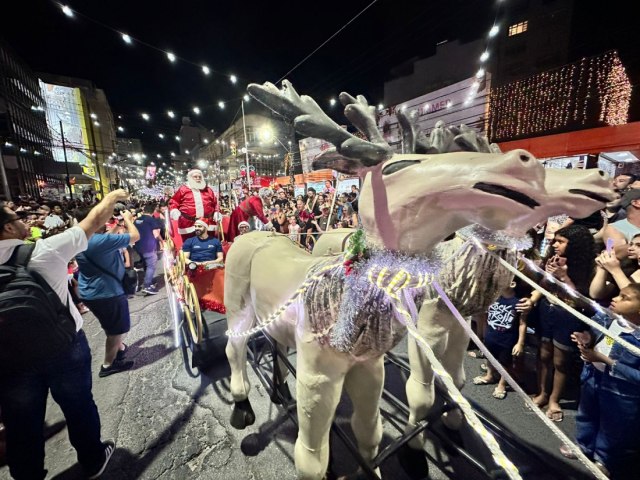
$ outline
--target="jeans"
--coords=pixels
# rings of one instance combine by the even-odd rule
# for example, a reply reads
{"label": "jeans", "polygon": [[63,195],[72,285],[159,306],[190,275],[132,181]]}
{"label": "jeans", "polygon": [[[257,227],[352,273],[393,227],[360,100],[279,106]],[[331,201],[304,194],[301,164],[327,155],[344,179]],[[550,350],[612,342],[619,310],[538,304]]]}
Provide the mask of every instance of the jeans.
{"label": "jeans", "polygon": [[15,479],[42,480],[46,474],[44,468],[45,446],[43,432],[47,399],[49,390],[65,416],[70,441],[77,453],[78,462],[85,468],[93,468],[104,459],[104,447],[100,438],[100,418],[92,396],[91,353],[85,334],[81,329],[70,349],[57,357],[36,367],[28,373],[4,376],[0,376],[0,405],[6,430],[7,448],[7,459],[11,474]]}
{"label": "jeans", "polygon": [[155,273],[158,260],[157,254],[154,250],[154,252],[145,253],[141,254],[144,261],[145,267],[145,271],[143,288],[148,288],[153,284],[153,280]]}
{"label": "jeans", "polygon": [[576,420],[576,441],[587,456],[602,463],[610,472],[614,479],[637,478],[637,461],[640,455],[640,439],[638,435],[640,428],[640,401],[638,397],[622,395],[613,392],[602,387],[603,373],[596,371],[582,383],[579,408]]}

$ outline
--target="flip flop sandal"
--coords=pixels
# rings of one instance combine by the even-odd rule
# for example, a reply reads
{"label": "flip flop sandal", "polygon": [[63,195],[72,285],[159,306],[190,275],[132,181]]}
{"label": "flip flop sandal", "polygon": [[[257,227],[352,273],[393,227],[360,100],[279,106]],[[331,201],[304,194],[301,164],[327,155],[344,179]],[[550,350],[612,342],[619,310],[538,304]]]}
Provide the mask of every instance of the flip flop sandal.
{"label": "flip flop sandal", "polygon": [[559,449],[560,453],[566,458],[571,459],[577,459],[577,455],[574,452],[570,447],[566,445],[562,445]]}
{"label": "flip flop sandal", "polygon": [[506,390],[498,390],[496,387],[493,392],[492,394],[493,398],[497,399],[502,400],[506,398],[507,394]]}
{"label": "flip flop sandal", "polygon": [[472,383],[475,385],[488,385],[497,383],[495,381],[487,380],[482,376],[478,376],[473,378]]}
{"label": "flip flop sandal", "polygon": [[564,414],[562,410],[548,410],[547,413],[547,417],[551,420],[558,423],[563,421]]}
{"label": "flip flop sandal", "polygon": [[467,354],[469,357],[476,358],[485,358],[483,353],[480,350],[476,351],[472,351],[474,350],[467,352]]}

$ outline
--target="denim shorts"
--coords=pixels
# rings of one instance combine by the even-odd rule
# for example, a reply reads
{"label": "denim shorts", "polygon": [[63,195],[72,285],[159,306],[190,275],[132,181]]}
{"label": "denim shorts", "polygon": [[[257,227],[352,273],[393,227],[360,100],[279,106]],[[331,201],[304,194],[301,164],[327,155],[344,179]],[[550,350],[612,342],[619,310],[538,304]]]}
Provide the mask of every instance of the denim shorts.
{"label": "denim shorts", "polygon": [[539,333],[542,341],[552,341],[555,346],[563,350],[573,350],[577,348],[575,343],[570,339],[572,332],[589,330],[586,324],[577,319],[575,316],[561,307],[552,304],[545,298],[541,298],[539,305]]}
{"label": "denim shorts", "polygon": [[101,326],[107,335],[118,335],[127,333],[130,329],[130,318],[128,301],[126,294],[118,296],[101,299],[88,300],[82,299],[85,304],[97,318]]}

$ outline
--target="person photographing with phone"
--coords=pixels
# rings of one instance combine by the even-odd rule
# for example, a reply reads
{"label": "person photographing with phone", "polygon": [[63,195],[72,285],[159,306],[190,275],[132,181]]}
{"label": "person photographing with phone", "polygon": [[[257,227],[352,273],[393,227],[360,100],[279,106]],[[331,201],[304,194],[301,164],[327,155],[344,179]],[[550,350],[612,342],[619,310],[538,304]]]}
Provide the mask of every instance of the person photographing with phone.
{"label": "person photographing with phone", "polygon": [[[537,330],[540,337],[540,344],[538,373],[539,393],[531,399],[540,408],[548,405],[547,417],[557,422],[563,421],[563,412],[559,403],[565,387],[572,356],[576,348],[571,336],[574,332],[586,330],[585,325],[566,310],[553,304],[535,290],[529,300],[531,305],[538,304],[540,323]],[[594,272],[595,243],[587,227],[572,225],[560,229],[555,234],[553,244],[543,263],[543,268],[558,281],[579,292],[586,295]],[[564,302],[575,307],[575,300],[563,289],[548,281],[544,281],[543,286],[549,289]],[[550,393],[547,386],[550,380],[552,384]]]}

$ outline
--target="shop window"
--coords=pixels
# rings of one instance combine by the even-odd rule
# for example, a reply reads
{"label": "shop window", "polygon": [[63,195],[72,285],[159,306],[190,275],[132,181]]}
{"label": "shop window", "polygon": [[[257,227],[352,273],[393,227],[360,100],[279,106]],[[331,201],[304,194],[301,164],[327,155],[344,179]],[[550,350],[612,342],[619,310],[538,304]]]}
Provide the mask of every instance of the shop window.
{"label": "shop window", "polygon": [[524,21],[510,26],[509,25],[508,36],[513,36],[526,32],[528,28],[528,21]]}

